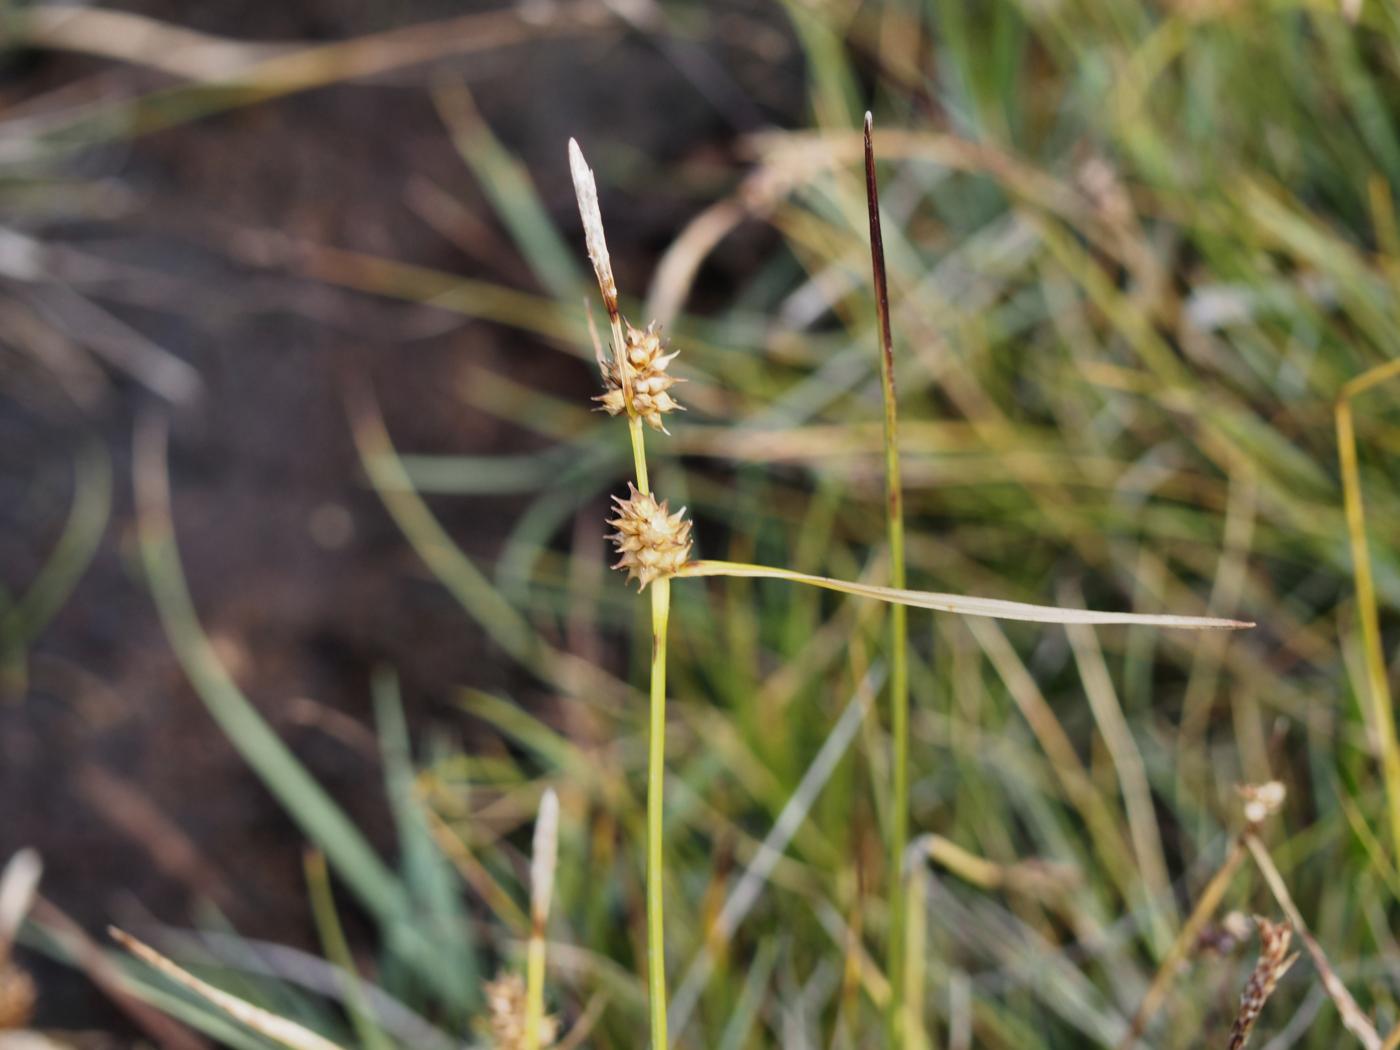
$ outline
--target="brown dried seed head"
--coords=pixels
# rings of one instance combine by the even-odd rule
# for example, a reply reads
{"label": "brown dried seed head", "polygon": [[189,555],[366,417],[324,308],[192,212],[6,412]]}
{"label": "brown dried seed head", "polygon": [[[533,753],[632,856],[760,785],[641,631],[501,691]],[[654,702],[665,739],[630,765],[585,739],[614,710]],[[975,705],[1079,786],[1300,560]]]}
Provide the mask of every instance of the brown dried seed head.
{"label": "brown dried seed head", "polygon": [[608,522],[618,530],[609,537],[613,541],[620,556],[613,568],[627,570],[628,580],[639,579],[641,590],[654,580],[674,575],[687,563],[691,547],[691,523],[684,518],[684,508],[671,515],[666,501],[658,503],[650,493],[641,493],[629,483],[629,499],[614,498],[617,516]]}
{"label": "brown dried seed head", "polygon": [[1298,958],[1297,954],[1287,956],[1293,930],[1287,922],[1276,923],[1256,915],[1255,922],[1260,936],[1260,956],[1242,994],[1240,1008],[1231,1031],[1229,1050],[1241,1050],[1245,1045],[1265,1004],[1274,991],[1280,979]]}
{"label": "brown dried seed head", "polygon": [[[661,416],[681,407],[668,392],[678,380],[666,372],[667,368],[678,353],[665,354],[659,328],[654,321],[644,330],[635,328],[628,322],[625,326],[625,360],[631,387],[633,412],[655,429],[665,431]],[[627,410],[617,361],[607,362],[604,372],[605,393],[595,398],[610,415],[618,415]]]}
{"label": "brown dried seed head", "polygon": [[[525,1044],[526,982],[517,974],[506,972],[484,986],[489,1014],[488,1025],[492,1050],[523,1050]],[[554,1044],[558,1033],[557,1019],[552,1016],[546,1016],[542,1019],[540,1031],[540,1045],[545,1048]]]}

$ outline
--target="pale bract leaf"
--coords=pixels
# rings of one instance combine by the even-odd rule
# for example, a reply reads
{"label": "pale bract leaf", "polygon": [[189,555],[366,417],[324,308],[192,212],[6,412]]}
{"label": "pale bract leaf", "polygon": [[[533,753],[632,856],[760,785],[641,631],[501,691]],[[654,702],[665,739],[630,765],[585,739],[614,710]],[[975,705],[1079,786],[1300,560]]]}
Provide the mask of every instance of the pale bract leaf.
{"label": "pale bract leaf", "polygon": [[723,576],[779,579],[906,606],[971,616],[1031,622],[1073,624],[1131,624],[1183,629],[1239,629],[1253,627],[1254,623],[1221,618],[1106,612],[1064,607],[1044,606],[1005,600],[894,588],[851,582],[797,572],[792,570],[741,563],[708,560],[687,563],[676,576]]}
{"label": "pale bract leaf", "polygon": [[344,1050],[336,1044],[294,1022],[276,1015],[206,983],[145,943],[117,928],[109,928],[110,935],[130,952],[167,977],[205,999],[248,1027],[280,1045],[297,1050]]}

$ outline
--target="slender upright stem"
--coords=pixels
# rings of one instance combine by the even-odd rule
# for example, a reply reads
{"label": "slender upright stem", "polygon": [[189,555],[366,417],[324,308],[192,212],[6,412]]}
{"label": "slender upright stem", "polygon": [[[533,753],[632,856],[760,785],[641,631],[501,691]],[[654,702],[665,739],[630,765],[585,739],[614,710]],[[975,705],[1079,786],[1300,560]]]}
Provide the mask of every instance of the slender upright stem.
{"label": "slender upright stem", "polygon": [[[647,897],[648,969],[652,1045],[655,1050],[667,1050],[667,1037],[665,963],[663,932],[663,815],[666,640],[670,603],[669,579],[663,578],[652,582],[652,656],[647,829]],[[618,383],[626,411],[636,475],[636,488],[645,495],[650,491],[642,423],[633,400],[632,377],[615,282],[605,239],[594,176],[576,141],[569,140],[570,166],[589,254],[609,318],[613,359]],[[605,367],[599,347],[600,367]]]}
{"label": "slender upright stem", "polygon": [[664,1050],[668,1047],[667,1032],[667,1000],[663,924],[663,823],[666,678],[666,646],[670,604],[670,579],[662,578],[651,583],[653,636],[648,754],[647,839],[647,893],[648,975],[652,1046],[653,1050]]}
{"label": "slender upright stem", "polygon": [[[889,925],[887,967],[891,991],[889,1017],[890,1046],[904,1046],[903,999],[907,904],[903,865],[908,837],[908,719],[907,610],[901,605],[891,605],[889,622],[891,671],[890,680],[891,726],[893,745],[889,846]],[[883,402],[887,527],[891,564],[890,577],[893,588],[905,588],[904,533],[897,428],[897,410],[889,305],[872,137],[873,119],[867,112],[864,127],[865,163],[873,280],[879,324]]]}
{"label": "slender upright stem", "polygon": [[1372,730],[1376,734],[1387,798],[1393,849],[1400,860],[1400,755],[1379,618],[1372,566],[1367,539],[1352,403],[1355,397],[1384,379],[1400,377],[1400,361],[1394,361],[1369,371],[1345,385],[1334,410],[1344,497],[1345,516],[1352,556],[1358,618],[1361,624],[1367,682],[1369,686]]}
{"label": "slender upright stem", "polygon": [[643,494],[650,492],[646,458],[644,433],[641,419],[636,416],[629,416],[628,423],[635,468],[637,489]]}
{"label": "slender upright stem", "polygon": [[526,1005],[524,1040],[525,1050],[536,1050],[540,1047],[544,1010],[544,986],[546,955],[546,946],[542,932],[538,933],[533,929],[527,948]]}

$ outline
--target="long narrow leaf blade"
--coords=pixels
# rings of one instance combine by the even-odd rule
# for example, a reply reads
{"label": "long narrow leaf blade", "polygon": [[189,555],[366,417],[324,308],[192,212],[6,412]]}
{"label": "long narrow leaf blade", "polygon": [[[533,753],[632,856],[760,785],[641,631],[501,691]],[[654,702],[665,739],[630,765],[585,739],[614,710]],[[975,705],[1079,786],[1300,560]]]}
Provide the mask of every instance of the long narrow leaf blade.
{"label": "long narrow leaf blade", "polygon": [[886,587],[839,580],[785,569],[733,562],[704,560],[688,563],[677,575],[688,577],[719,576],[779,579],[887,602],[962,615],[1031,622],[1071,624],[1123,624],[1148,625],[1182,629],[1240,629],[1254,627],[1252,622],[1220,618],[1107,612],[1032,604],[996,599]]}
{"label": "long narrow leaf blade", "polygon": [[121,930],[110,927],[109,932],[122,946],[158,971],[216,1006],[251,1029],[292,1050],[342,1050],[338,1045],[292,1021],[279,1017],[204,982],[149,946]]}

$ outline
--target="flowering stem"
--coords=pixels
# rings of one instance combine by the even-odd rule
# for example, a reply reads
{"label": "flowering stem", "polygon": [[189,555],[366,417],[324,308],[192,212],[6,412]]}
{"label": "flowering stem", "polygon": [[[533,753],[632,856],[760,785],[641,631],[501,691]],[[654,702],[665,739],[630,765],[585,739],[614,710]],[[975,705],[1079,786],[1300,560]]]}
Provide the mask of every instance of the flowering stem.
{"label": "flowering stem", "polygon": [[663,924],[663,823],[666,675],[666,646],[670,604],[670,579],[662,578],[652,582],[652,647],[650,717],[648,752],[647,841],[647,904],[649,1001],[653,1050],[667,1050],[667,1000]]}
{"label": "flowering stem", "polygon": [[[652,651],[647,814],[647,903],[648,979],[652,1045],[655,1050],[667,1050],[667,1012],[663,923],[663,833],[666,640],[670,606],[669,579],[664,576],[651,582],[652,610]],[[577,196],[589,254],[610,320],[613,361],[622,404],[627,416],[636,476],[636,488],[642,495],[650,495],[642,417],[634,398],[632,365],[629,361],[615,282],[605,239],[594,176],[574,139],[569,140],[570,169]]]}
{"label": "flowering stem", "polygon": [[[907,845],[909,813],[908,734],[909,704],[907,647],[907,610],[902,604],[891,605],[889,620],[891,665],[890,692],[893,757],[889,846],[889,918],[887,970],[891,990],[889,1016],[890,1044],[897,1048],[904,1045],[904,946],[906,933],[907,893],[902,864]],[[881,380],[883,397],[886,505],[891,584],[896,590],[906,587],[902,498],[897,431],[897,408],[887,283],[872,140],[873,119],[867,111],[864,127],[864,152],[873,282],[879,323]]]}

